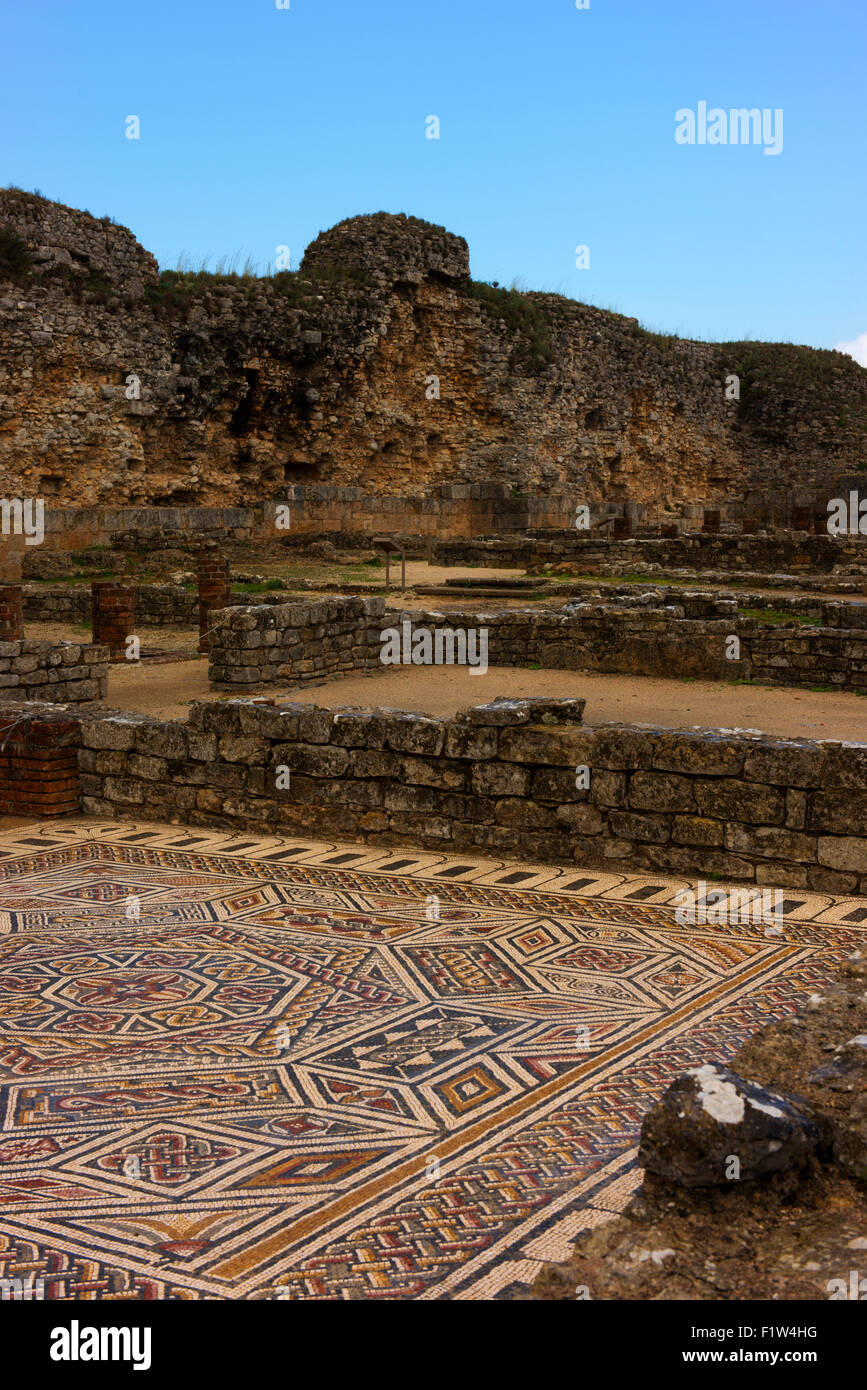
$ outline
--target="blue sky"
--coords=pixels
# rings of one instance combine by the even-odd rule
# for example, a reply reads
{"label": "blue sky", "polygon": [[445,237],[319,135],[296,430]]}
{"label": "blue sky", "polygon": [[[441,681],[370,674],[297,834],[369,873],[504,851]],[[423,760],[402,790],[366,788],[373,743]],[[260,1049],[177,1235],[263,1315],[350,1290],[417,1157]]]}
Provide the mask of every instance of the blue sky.
{"label": "blue sky", "polygon": [[[867,332],[864,62],[867,54],[867,8],[858,0],[592,0],[585,11],[568,0],[296,0],[284,11],[272,0],[149,0],[145,5],[51,0],[9,8],[3,22],[7,61],[0,101],[0,184],[13,183],[126,224],[167,269],[184,253],[193,262],[248,254],[264,268],[280,245],[290,246],[293,268],[316,233],[349,215],[382,210],[420,215],[468,238],[473,276],[563,293],[636,316],[649,327],[695,337],[784,339],[828,348]],[[701,102],[721,108],[783,109],[783,150],[775,157],[756,145],[677,145],[674,112]],[[141,118],[141,140],[124,138],[128,115]],[[590,247],[590,269],[575,268],[577,245]],[[440,117],[440,140],[424,138],[429,115]]]}

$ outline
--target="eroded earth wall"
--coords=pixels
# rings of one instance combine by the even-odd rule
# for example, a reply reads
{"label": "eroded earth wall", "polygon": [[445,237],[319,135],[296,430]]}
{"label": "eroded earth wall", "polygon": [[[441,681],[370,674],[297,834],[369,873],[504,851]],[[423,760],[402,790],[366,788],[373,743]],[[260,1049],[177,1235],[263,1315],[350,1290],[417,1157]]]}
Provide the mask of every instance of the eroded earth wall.
{"label": "eroded earth wall", "polygon": [[[782,488],[824,496],[861,466],[867,418],[867,372],[843,354],[776,344],[707,344],[647,333],[635,320],[552,294],[507,291],[472,281],[465,240],[420,219],[383,213],[352,218],[322,234],[308,247],[300,268],[269,277],[160,273],[155,260],[125,228],[18,190],[0,191],[0,489],[6,496],[41,496],[56,504],[250,505],[296,483],[355,485],[367,492],[421,497],[442,483],[497,483],[536,494],[563,492],[591,503],[635,501],[655,510],[699,499],[710,505]],[[738,375],[740,399],[725,398],[728,375]]]}

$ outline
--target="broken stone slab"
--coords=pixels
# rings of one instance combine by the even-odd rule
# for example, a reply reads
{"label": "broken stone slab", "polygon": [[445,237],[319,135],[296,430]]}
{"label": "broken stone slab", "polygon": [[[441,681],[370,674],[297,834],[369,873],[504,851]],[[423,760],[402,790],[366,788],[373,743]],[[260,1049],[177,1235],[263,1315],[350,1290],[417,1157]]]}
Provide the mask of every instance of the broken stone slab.
{"label": "broken stone slab", "polygon": [[558,698],[532,697],[517,699],[506,697],[496,697],[492,702],[460,711],[456,716],[456,722],[477,724],[492,727],[502,727],[527,723],[560,722],[581,723],[586,700],[582,698]]}
{"label": "broken stone slab", "polygon": [[820,1130],[800,1098],[773,1092],[714,1063],[689,1070],[673,1082],[657,1105],[644,1117],[637,1162],[650,1172],[685,1187],[721,1186],[736,1180],[750,1180],[797,1166],[817,1148]]}

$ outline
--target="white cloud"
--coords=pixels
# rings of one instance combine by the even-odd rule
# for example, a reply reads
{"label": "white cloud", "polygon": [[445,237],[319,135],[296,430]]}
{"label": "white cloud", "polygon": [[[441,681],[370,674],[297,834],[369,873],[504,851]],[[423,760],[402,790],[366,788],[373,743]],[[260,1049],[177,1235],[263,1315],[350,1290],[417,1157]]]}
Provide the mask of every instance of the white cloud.
{"label": "white cloud", "polygon": [[847,342],[839,342],[834,345],[836,350],[851,356],[862,366],[867,367],[867,332],[858,335],[854,340]]}

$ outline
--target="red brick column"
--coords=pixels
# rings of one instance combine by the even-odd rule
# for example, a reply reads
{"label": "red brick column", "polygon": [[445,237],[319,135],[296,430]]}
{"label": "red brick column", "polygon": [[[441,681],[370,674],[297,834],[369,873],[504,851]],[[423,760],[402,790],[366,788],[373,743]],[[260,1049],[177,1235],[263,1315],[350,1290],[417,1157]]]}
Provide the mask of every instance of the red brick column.
{"label": "red brick column", "polygon": [[4,536],[0,542],[0,584],[8,584],[17,585],[22,583],[23,574],[24,538],[13,533]]}
{"label": "red brick column", "polygon": [[717,534],[720,532],[721,520],[721,514],[719,510],[714,510],[704,509],[702,529],[705,533],[712,534]]}
{"label": "red brick column", "polygon": [[120,660],[126,657],[126,638],[134,633],[134,590],[120,585],[112,581],[92,581],[92,644],[108,646],[111,660]]}
{"label": "red brick column", "polygon": [[198,562],[199,638],[198,652],[207,652],[210,648],[210,641],[207,634],[210,626],[210,611],[228,607],[231,602],[231,586],[229,562],[216,551],[206,551],[199,555]]}
{"label": "red brick column", "polygon": [[23,636],[23,598],[21,586],[12,584],[0,584],[0,641],[9,642],[22,640]]}
{"label": "red brick column", "polygon": [[78,760],[81,732],[78,721],[70,717],[38,716],[5,712],[0,718],[0,803],[10,815],[55,816],[79,811],[80,790]]}
{"label": "red brick column", "polygon": [[613,526],[613,535],[614,539],[622,539],[631,537],[632,533],[632,522],[630,517],[626,516],[619,517],[615,516]]}
{"label": "red brick column", "polygon": [[795,506],[794,508],[793,521],[793,530],[811,531],[813,527],[813,516],[812,507]]}

